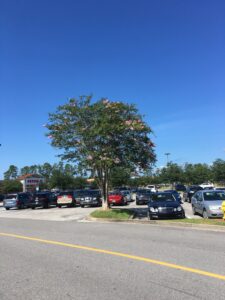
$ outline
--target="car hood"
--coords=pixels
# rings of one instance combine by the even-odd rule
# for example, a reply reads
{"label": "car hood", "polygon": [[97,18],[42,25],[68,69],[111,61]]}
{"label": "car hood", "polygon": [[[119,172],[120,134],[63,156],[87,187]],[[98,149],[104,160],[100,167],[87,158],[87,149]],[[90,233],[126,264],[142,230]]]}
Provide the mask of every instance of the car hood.
{"label": "car hood", "polygon": [[204,201],[205,205],[205,206],[210,207],[215,207],[220,206],[221,207],[223,200],[216,200],[214,201]]}
{"label": "car hood", "polygon": [[181,205],[176,201],[152,201],[150,202],[149,202],[148,206],[151,207],[157,208],[160,207],[171,207],[176,208]]}

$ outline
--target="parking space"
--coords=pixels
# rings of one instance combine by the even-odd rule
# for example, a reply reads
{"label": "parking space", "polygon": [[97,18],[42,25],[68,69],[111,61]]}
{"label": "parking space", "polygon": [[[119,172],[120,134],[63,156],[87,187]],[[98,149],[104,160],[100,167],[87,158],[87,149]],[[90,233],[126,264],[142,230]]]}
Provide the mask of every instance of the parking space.
{"label": "parking space", "polygon": [[77,221],[82,220],[94,210],[96,209],[95,207],[85,208],[77,207],[73,208],[61,207],[63,208],[52,207],[48,209],[46,209],[38,208],[34,210],[30,209],[20,209],[22,210],[12,209],[8,211],[6,211],[1,205],[0,210],[0,218],[11,218],[28,219],[39,220],[60,221],[73,221],[71,220]]}

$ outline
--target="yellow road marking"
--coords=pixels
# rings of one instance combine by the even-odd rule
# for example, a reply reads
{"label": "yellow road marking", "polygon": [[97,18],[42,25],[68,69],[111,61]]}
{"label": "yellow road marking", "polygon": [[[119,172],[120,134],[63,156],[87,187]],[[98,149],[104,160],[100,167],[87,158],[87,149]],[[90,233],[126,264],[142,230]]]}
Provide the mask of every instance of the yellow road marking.
{"label": "yellow road marking", "polygon": [[48,240],[32,237],[24,236],[15,234],[5,233],[1,233],[0,231],[0,236],[11,237],[25,240],[34,241],[47,244],[62,246],[67,247],[84,250],[100,253],[126,258],[134,260],[141,261],[157,265],[159,265],[175,269],[193,273],[201,275],[218,279],[223,280],[225,281],[225,275],[222,275],[205,271],[198,269],[191,268],[179,265],[166,262],[152,259],[139,256],[132,255],[124,253],[106,250],[103,249],[90,247],[67,243],[56,241]]}

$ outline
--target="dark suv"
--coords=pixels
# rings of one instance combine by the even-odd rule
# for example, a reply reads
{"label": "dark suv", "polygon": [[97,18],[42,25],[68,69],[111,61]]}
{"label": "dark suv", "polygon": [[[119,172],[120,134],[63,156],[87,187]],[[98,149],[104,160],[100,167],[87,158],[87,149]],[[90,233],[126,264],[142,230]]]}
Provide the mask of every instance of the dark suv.
{"label": "dark suv", "polygon": [[12,194],[8,194],[4,197],[3,204],[3,208],[4,206],[6,210],[8,210],[12,208],[22,209],[23,208],[29,207],[30,203],[32,199],[32,197],[30,193],[16,193]]}
{"label": "dark suv", "polygon": [[79,200],[78,197],[76,199],[80,201],[80,205],[81,207],[90,206],[100,206],[102,205],[101,194],[99,190],[84,190],[80,196]]}
{"label": "dark suv", "polygon": [[150,200],[153,193],[153,192],[150,191],[152,190],[144,189],[139,189],[141,190],[137,190],[136,195],[136,205],[139,205],[148,204],[148,203]]}
{"label": "dark suv", "polygon": [[57,198],[55,194],[51,192],[38,192],[36,193],[35,193],[32,199],[32,200],[29,205],[30,208],[35,209],[37,207],[48,208],[52,205],[56,205],[57,203]]}
{"label": "dark suv", "polygon": [[200,191],[198,190],[203,190],[203,188],[197,185],[193,185],[188,187],[187,187],[186,191],[183,194],[183,198],[184,202],[189,202],[190,204],[192,196],[196,193],[194,192]]}

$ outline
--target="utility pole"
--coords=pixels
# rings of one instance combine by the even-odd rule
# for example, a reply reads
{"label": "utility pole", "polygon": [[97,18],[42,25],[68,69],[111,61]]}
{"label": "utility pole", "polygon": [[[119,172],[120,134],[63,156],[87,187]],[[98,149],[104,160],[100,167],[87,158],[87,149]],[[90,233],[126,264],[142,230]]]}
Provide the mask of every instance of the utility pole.
{"label": "utility pole", "polygon": [[165,154],[167,158],[167,165],[168,167],[169,159],[169,155],[170,155],[172,154],[168,152],[166,153]]}

